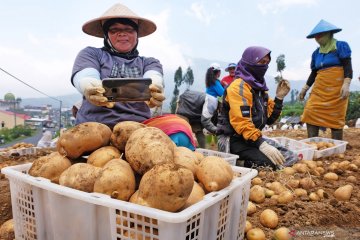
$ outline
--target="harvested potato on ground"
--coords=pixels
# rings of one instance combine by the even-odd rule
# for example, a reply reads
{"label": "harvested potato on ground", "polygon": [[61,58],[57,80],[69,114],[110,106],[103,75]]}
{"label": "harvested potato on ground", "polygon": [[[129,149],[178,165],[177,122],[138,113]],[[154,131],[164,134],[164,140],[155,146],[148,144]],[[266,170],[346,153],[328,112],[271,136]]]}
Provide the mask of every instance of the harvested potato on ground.
{"label": "harvested potato on ground", "polygon": [[29,175],[36,177],[41,177],[46,178],[50,180],[55,183],[59,183],[59,180],[60,176],[63,172],[64,171],[71,166],[71,163],[69,159],[63,156],[58,152],[54,152],[50,154],[45,156],[40,157],[34,161],[30,169],[29,170]]}
{"label": "harvested potato on ground", "polygon": [[254,185],[250,190],[250,194],[249,199],[252,201],[256,203],[261,203],[265,201],[265,193],[264,188],[258,185]]}
{"label": "harvested potato on ground", "polygon": [[110,140],[112,145],[119,149],[122,153],[123,151],[124,153],[126,144],[131,134],[136,130],[140,128],[145,128],[146,126],[147,125],[138,122],[132,121],[122,121],[124,122],[117,123],[114,127],[111,136]]}
{"label": "harvested potato on ground", "polygon": [[265,209],[260,215],[260,222],[263,226],[274,229],[275,228],[277,227],[278,223],[278,217],[275,211],[274,211],[270,209]]}
{"label": "harvested potato on ground", "polygon": [[339,201],[346,201],[350,200],[353,189],[353,186],[348,184],[348,185],[343,186],[338,188],[334,193],[335,198]]}
{"label": "harvested potato on ground", "polygon": [[135,191],[135,186],[136,186],[134,173],[129,163],[121,159],[113,159],[107,163],[95,181],[94,186],[94,192],[103,193],[109,195],[113,198],[121,200],[128,201],[129,199]]}
{"label": "harvested potato on ground", "polygon": [[251,228],[252,230],[252,226],[251,221],[250,223],[247,219],[246,221],[245,228],[245,233],[247,233]]}
{"label": "harvested potato on ground", "polygon": [[286,204],[292,201],[293,201],[294,197],[294,195],[289,191],[285,191],[281,193],[280,193],[278,198],[277,200],[279,204]]}
{"label": "harvested potato on ground", "polygon": [[112,132],[110,128],[104,124],[95,122],[85,122],[65,131],[59,138],[57,145],[57,149],[59,153],[71,159],[75,159],[81,156],[85,153],[91,152],[101,147],[108,145],[110,141],[110,137]]}
{"label": "harvested potato on ground", "polygon": [[228,186],[231,182],[233,178],[233,171],[230,164],[222,158],[215,156],[208,156],[203,159],[198,166],[196,173],[197,179],[204,185],[205,189],[209,192],[218,191]]}
{"label": "harvested potato on ground", "polygon": [[198,164],[201,162],[199,161],[198,161],[197,157],[194,152],[189,149],[185,147],[175,147],[174,152],[174,162],[192,171],[195,177]]}
{"label": "harvested potato on ground", "polygon": [[121,154],[119,150],[115,147],[111,146],[105,146],[96,150],[90,154],[87,160],[87,163],[97,167],[102,167],[108,162],[113,159],[120,158]]}
{"label": "harvested potato on ground", "polygon": [[9,219],[1,225],[0,230],[0,239],[3,240],[14,240],[15,238],[14,226],[14,222],[13,219]]}
{"label": "harvested potato on ground", "polygon": [[144,174],[140,182],[138,196],[136,202],[138,204],[172,212],[176,212],[184,206],[193,189],[194,179],[193,175],[191,171],[179,165],[172,163],[167,163],[165,164],[160,164],[156,165]]}
{"label": "harvested potato on ground", "polygon": [[147,127],[138,129],[132,133],[127,142],[125,149],[126,160],[129,162],[134,171],[140,174],[143,174],[154,166],[158,164],[167,163],[174,163],[174,144],[170,138],[161,130],[157,128],[153,127]]}
{"label": "harvested potato on ground", "polygon": [[278,240],[290,240],[292,239],[292,235],[289,234],[290,230],[288,228],[284,227],[281,227],[277,229],[274,232],[273,239]]}
{"label": "harvested potato on ground", "polygon": [[265,234],[260,228],[253,228],[249,230],[246,234],[246,238],[249,240],[264,240],[266,239]]}
{"label": "harvested potato on ground", "polygon": [[93,192],[95,180],[99,175],[102,170],[102,168],[96,167],[92,165],[84,163],[76,163],[71,166],[63,172],[60,176],[59,183],[60,185],[87,192]]}
{"label": "harvested potato on ground", "polygon": [[308,190],[316,186],[315,185],[315,184],[312,179],[307,177],[308,178],[304,178],[300,180],[300,186],[304,189]]}
{"label": "harvested potato on ground", "polygon": [[248,202],[247,211],[247,215],[249,216],[256,212],[256,205],[250,201]]}
{"label": "harvested potato on ground", "polygon": [[205,193],[201,186],[196,182],[194,182],[193,188],[190,195],[187,200],[185,204],[181,209],[184,209],[200,201],[204,198],[205,194]]}

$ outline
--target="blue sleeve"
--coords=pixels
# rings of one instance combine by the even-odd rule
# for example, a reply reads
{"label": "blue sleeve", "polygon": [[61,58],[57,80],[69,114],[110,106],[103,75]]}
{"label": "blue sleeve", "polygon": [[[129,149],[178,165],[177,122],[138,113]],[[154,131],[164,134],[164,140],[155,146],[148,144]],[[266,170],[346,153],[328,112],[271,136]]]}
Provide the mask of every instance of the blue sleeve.
{"label": "blue sleeve", "polygon": [[348,43],[344,41],[337,41],[336,44],[338,54],[339,58],[350,58],[351,56],[351,51],[350,47]]}
{"label": "blue sleeve", "polygon": [[310,65],[311,69],[312,70],[316,70],[315,65],[315,59],[317,54],[319,50],[319,48],[318,48],[313,52],[311,60],[311,67]]}
{"label": "blue sleeve", "polygon": [[216,80],[215,84],[214,89],[217,95],[221,97],[221,95],[222,97],[224,93],[224,89],[219,80]]}

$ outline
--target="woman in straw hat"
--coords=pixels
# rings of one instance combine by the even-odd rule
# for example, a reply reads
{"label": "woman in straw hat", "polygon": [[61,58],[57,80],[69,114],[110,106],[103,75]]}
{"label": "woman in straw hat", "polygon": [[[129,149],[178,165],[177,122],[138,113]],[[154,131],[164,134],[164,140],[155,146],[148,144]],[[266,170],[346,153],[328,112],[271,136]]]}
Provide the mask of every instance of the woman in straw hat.
{"label": "woman in straw hat", "polygon": [[[107,125],[111,128],[120,121],[134,121],[141,122],[151,117],[150,108],[162,106],[162,102],[165,98],[163,92],[163,73],[162,66],[158,60],[154,58],[139,56],[137,48],[138,42],[138,38],[146,36],[152,33],[156,30],[156,26],[152,21],[138,16],[128,8],[121,4],[115,4],[101,16],[85,23],[82,28],[85,33],[97,37],[104,38],[104,44],[103,48],[87,47],[77,55],[73,68],[71,82],[84,97],[83,103],[77,114],[76,120],[76,124],[84,122],[94,121],[103,123]],[[107,78],[143,78],[152,78],[152,84],[150,85],[151,99],[147,102],[108,102],[107,98],[102,95],[105,91],[102,85],[102,79]]]}
{"label": "woman in straw hat", "polygon": [[322,19],[306,38],[315,38],[316,42],[320,45],[312,54],[311,69],[312,70],[306,84],[301,91],[299,95],[299,100],[304,100],[307,91],[313,85],[312,91],[304,109],[301,121],[307,124],[307,129],[308,137],[317,137],[319,133],[319,126],[331,128],[332,138],[340,140],[343,138],[343,128],[345,124],[345,118],[347,109],[350,83],[353,75],[351,60],[351,50],[347,42],[343,41],[339,41],[334,38],[333,34],[341,31],[341,29]]}

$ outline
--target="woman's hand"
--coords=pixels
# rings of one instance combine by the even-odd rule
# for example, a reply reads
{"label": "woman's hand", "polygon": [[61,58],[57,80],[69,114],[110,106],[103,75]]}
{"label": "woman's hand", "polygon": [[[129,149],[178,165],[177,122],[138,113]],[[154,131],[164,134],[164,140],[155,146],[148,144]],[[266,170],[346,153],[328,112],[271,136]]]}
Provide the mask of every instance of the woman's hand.
{"label": "woman's hand", "polygon": [[284,97],[289,93],[290,89],[290,82],[288,80],[282,79],[279,83],[276,90],[276,98],[281,99],[279,100],[283,100]]}

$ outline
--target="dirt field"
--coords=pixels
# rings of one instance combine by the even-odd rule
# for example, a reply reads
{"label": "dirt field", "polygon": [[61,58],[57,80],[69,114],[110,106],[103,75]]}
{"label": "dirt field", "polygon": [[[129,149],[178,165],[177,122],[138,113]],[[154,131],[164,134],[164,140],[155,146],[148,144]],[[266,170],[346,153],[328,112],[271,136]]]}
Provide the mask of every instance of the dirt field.
{"label": "dirt field", "polygon": [[[315,191],[321,188],[326,191],[326,196],[323,200],[316,202],[310,201],[308,197],[301,197],[287,204],[280,205],[269,198],[266,198],[265,202],[257,205],[257,210],[252,216],[248,216],[248,220],[252,223],[253,227],[259,227],[266,233],[267,239],[271,239],[274,230],[262,226],[259,221],[259,216],[262,211],[267,208],[273,209],[279,215],[279,223],[278,227],[284,226],[290,229],[295,239],[333,239],[350,240],[360,239],[360,192],[359,188],[360,170],[358,171],[336,171],[339,176],[339,180],[334,183],[323,180],[323,174],[319,176],[310,175],[316,185],[311,191]],[[337,156],[317,159],[319,161],[323,161],[325,171],[330,164],[335,161],[340,162],[346,160],[351,162],[356,159],[360,159],[360,129],[351,128],[344,130],[344,140],[349,142],[343,160]],[[4,175],[0,175],[0,225],[4,222],[12,217],[9,185],[7,180]],[[349,202],[339,202],[333,196],[333,192],[340,186],[347,184],[345,179],[351,175],[355,176],[358,180],[354,185],[352,196]],[[16,165],[32,161],[40,156],[45,155],[52,151],[50,148],[39,153],[35,156],[11,157],[4,157],[0,156],[0,168],[11,165]],[[269,136],[283,136],[295,139],[301,139],[306,138],[306,132],[302,130],[292,130],[284,131],[278,130],[265,134]],[[283,173],[279,172],[266,171],[263,176],[264,184],[275,180],[282,182],[286,181]],[[321,132],[320,137],[330,137],[330,130],[326,133]],[[308,175],[308,173],[294,175],[298,179]]]}

